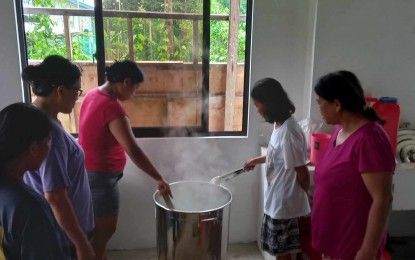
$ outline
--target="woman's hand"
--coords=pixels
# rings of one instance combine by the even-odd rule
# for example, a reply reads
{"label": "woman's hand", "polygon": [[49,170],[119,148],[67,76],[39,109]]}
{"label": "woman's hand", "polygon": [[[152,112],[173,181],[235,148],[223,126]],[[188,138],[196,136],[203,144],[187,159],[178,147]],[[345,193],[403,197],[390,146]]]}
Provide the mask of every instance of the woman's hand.
{"label": "woman's hand", "polygon": [[168,183],[167,183],[162,179],[158,181],[157,180],[158,189],[163,196],[167,195],[172,198],[173,198],[170,188]]}
{"label": "woman's hand", "polygon": [[243,170],[249,171],[253,170],[257,164],[256,159],[257,158],[252,158],[254,159],[250,159],[245,162],[243,168],[245,169]]}
{"label": "woman's hand", "polygon": [[267,156],[259,156],[261,157],[256,157],[248,160],[245,162],[243,167],[245,171],[250,171],[254,169],[257,164],[260,164],[265,163],[266,157]]}

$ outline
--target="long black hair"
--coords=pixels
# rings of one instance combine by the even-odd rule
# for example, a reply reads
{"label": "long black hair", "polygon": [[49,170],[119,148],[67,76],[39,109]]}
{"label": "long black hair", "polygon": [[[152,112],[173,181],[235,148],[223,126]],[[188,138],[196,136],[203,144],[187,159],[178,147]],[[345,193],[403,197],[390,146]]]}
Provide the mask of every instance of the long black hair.
{"label": "long black hair", "polygon": [[337,99],[340,102],[342,109],[354,113],[359,114],[371,121],[376,121],[382,124],[385,122],[381,119],[380,119],[374,109],[366,105],[366,102],[363,89],[359,80],[355,74],[349,71],[342,70],[340,71],[332,72],[320,78],[314,88],[315,93],[327,101],[332,102]]}
{"label": "long black hair", "polygon": [[29,82],[35,95],[40,96],[46,97],[57,87],[61,85],[67,88],[71,88],[81,77],[81,71],[79,67],[71,62],[67,59],[63,57],[56,55],[52,55],[45,58],[40,64],[36,65],[30,65],[23,69],[22,75],[22,79]]}
{"label": "long black hair", "polygon": [[295,107],[293,103],[290,99],[280,83],[276,80],[272,78],[265,78],[256,82],[251,92],[251,98],[263,104],[266,109],[266,113],[265,120],[270,123],[278,122],[282,123],[292,115],[295,111]]}
{"label": "long black hair", "polygon": [[15,103],[6,107],[0,111],[0,173],[7,164],[20,156],[33,142],[42,140],[50,134],[52,127],[51,123],[48,117],[45,113],[29,104],[19,103]]}
{"label": "long black hair", "polygon": [[112,83],[123,82],[126,78],[131,79],[132,83],[140,83],[144,81],[144,74],[142,70],[135,62],[128,60],[124,60],[122,61],[116,61],[111,65],[105,69],[106,75],[107,80]]}

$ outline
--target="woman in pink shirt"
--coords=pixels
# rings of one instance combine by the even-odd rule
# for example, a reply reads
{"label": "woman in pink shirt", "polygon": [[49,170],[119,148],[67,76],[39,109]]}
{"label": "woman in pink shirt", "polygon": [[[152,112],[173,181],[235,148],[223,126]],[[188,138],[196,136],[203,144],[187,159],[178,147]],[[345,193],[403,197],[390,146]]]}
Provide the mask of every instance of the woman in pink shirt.
{"label": "woman in pink shirt", "polygon": [[133,135],[127,114],[119,102],[129,99],[144,80],[143,72],[134,61],[125,60],[115,62],[110,66],[106,68],[106,75],[107,81],[102,85],[92,90],[85,96],[80,110],[79,141],[85,152],[85,165],[88,175],[92,194],[95,222],[95,229],[92,243],[97,259],[106,259],[105,253],[106,245],[116,229],[119,206],[119,195],[117,183],[122,176],[126,160],[126,152],[136,165],[156,181],[158,188],[162,194],[171,195],[169,186],[137,144]]}
{"label": "woman in pink shirt", "polygon": [[314,179],[315,187],[312,214],[312,235],[313,247],[323,254],[323,259],[354,259],[362,260],[381,259],[386,235],[386,229],[392,197],[392,175],[395,168],[394,156],[387,136],[380,123],[383,123],[374,110],[366,105],[362,88],[359,81],[355,75],[348,71],[339,71],[323,76],[314,87],[321,115],[326,123],[338,126],[333,134],[327,149],[321,161],[316,167]]}

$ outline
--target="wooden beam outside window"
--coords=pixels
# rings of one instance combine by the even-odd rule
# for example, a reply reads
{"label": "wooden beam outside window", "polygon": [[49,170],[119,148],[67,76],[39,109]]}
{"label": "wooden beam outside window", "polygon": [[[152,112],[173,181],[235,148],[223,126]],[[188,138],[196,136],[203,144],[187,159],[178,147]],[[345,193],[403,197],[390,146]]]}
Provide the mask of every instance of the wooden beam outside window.
{"label": "wooden beam outside window", "polygon": [[225,108],[225,112],[224,123],[225,131],[233,131],[234,119],[236,89],[237,67],[238,36],[240,5],[240,0],[231,0],[230,10],[229,27],[228,50],[227,72],[226,77],[226,85]]}

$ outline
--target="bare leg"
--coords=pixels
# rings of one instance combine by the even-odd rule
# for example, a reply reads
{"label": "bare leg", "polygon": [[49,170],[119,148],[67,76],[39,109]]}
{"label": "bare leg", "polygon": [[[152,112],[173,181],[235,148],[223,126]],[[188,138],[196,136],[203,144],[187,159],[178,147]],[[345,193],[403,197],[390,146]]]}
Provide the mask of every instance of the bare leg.
{"label": "bare leg", "polygon": [[108,242],[116,230],[118,215],[110,215],[112,216],[96,217],[95,220],[95,226],[94,233],[92,241],[92,245],[94,249],[96,256],[96,260],[107,260],[106,251],[106,247]]}

